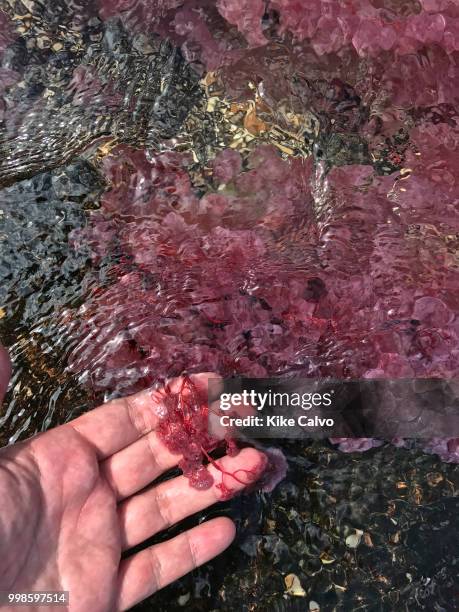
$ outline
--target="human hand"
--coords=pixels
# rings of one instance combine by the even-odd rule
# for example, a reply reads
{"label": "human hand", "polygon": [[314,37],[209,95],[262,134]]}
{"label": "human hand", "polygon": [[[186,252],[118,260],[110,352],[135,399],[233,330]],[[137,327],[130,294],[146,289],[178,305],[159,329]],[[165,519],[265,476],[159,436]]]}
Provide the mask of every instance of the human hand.
{"label": "human hand", "polygon": [[[125,610],[223,551],[234,540],[235,526],[228,518],[216,518],[166,541],[122,559],[121,554],[155,534],[218,501],[220,492],[214,487],[201,492],[191,488],[183,475],[146,489],[153,480],[177,464],[180,457],[169,452],[154,431],[159,419],[155,409],[162,396],[147,391],[130,397],[112,401],[70,422],[25,441],[0,450],[0,590],[11,592],[49,590],[69,590],[71,612]],[[219,461],[225,470],[249,469],[256,473],[264,467],[264,455],[257,450],[246,448],[235,457],[225,457]],[[8,372],[4,355],[0,354],[0,372]],[[6,376],[0,376],[0,401]],[[205,377],[196,376],[197,385],[205,383]],[[240,482],[231,484],[238,490],[244,488]],[[209,470],[216,476],[216,469],[210,465]]]}

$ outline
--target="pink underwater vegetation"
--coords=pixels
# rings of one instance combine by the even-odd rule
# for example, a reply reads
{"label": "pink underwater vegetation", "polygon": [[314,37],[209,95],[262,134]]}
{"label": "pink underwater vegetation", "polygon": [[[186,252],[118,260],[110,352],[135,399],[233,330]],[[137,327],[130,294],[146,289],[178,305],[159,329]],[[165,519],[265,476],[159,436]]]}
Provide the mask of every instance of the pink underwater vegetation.
{"label": "pink underwater vegetation", "polygon": [[147,158],[143,152],[121,147],[105,163],[106,174],[113,186],[102,198],[102,205],[83,234],[73,236],[74,243],[90,245],[95,263],[111,252],[114,260],[106,287],[94,290],[80,311],[72,331],[80,340],[69,361],[73,370],[89,372],[94,387],[129,392],[150,385],[159,379],[187,372],[214,371],[224,375],[271,376],[294,370],[305,376],[329,376],[337,378],[382,377],[456,377],[459,371],[457,272],[449,238],[457,229],[457,214],[443,215],[445,209],[453,212],[458,193],[456,180],[438,183],[437,176],[452,171],[447,164],[432,163],[445,145],[434,125],[416,139],[422,153],[414,160],[411,178],[377,177],[369,166],[345,166],[331,170],[327,183],[328,216],[318,222],[313,212],[311,161],[283,160],[272,147],[262,146],[250,156],[250,167],[243,172],[235,152],[224,152],[215,160],[216,184],[225,187],[197,198],[186,172],[186,156],[168,153]]}
{"label": "pink underwater vegetation", "polygon": [[[365,159],[333,164],[327,169],[310,159],[282,159],[274,147],[260,146],[253,151],[246,164],[235,150],[222,151],[213,162],[213,181],[205,195],[198,195],[190,180],[187,155],[174,153],[152,154],[121,146],[104,162],[104,171],[110,186],[84,232],[73,236],[75,246],[89,246],[95,266],[112,260],[96,290],[88,288],[88,299],[73,322],[72,332],[78,340],[70,359],[71,369],[84,373],[96,389],[127,393],[183,372],[214,371],[222,375],[277,376],[293,371],[306,377],[363,378],[456,378],[459,373],[459,281],[457,264],[459,135],[457,106],[459,101],[459,8],[452,0],[335,0],[273,0],[266,3],[235,0],[100,2],[103,17],[120,16],[128,29],[161,33],[180,45],[186,59],[212,71],[220,68],[233,93],[250,79],[262,84],[266,99],[296,94],[296,110],[311,103],[332,124],[369,140],[375,151],[385,148],[401,127],[409,134],[406,148],[391,153],[395,165],[405,170],[381,177]],[[290,66],[276,56],[278,42],[293,45],[290,60],[306,77],[303,91],[287,89]],[[457,439],[433,439],[424,447],[447,461],[459,461]],[[366,450],[380,444],[372,439],[334,439],[344,451]],[[370,110],[362,120],[362,108]]]}
{"label": "pink underwater vegetation", "polygon": [[383,442],[372,438],[331,438],[330,441],[334,444],[338,444],[340,450],[344,452],[363,452],[368,450],[379,446],[383,444]]}
{"label": "pink underwater vegetation", "polygon": [[[118,252],[117,263],[111,269],[112,281],[105,290],[97,289],[80,310],[81,329],[86,337],[71,357],[72,368],[83,370],[90,364],[93,384],[100,387],[114,385],[127,390],[187,371],[214,371],[224,374],[246,374],[264,376],[289,366],[294,352],[304,351],[307,336],[313,342],[319,339],[328,320],[312,317],[318,302],[325,294],[320,281],[296,270],[288,258],[282,255],[282,233],[295,215],[304,216],[305,196],[303,189],[310,174],[310,165],[295,160],[285,164],[271,147],[261,147],[251,157],[253,168],[234,177],[233,196],[218,190],[199,199],[194,193],[186,169],[187,158],[177,154],[158,155],[149,162],[143,152],[121,147],[105,164],[107,175],[115,187],[103,196],[101,210],[94,214],[92,222],[84,234],[73,236],[74,243],[90,245],[95,263],[108,253]],[[214,163],[227,178],[237,165],[224,153]],[[308,230],[305,226],[303,243],[306,250]]]}
{"label": "pink underwater vegetation", "polygon": [[237,26],[238,30],[244,35],[249,45],[254,47],[267,44],[267,40],[264,35],[262,29],[262,20],[265,10],[265,3],[261,0],[217,0],[217,8],[219,12],[226,20],[229,23]]}
{"label": "pink underwater vegetation", "polygon": [[416,52],[427,44],[438,44],[449,53],[459,50],[459,8],[454,0],[437,1],[433,0],[407,0],[401,3],[394,0],[297,0],[187,0],[100,0],[100,13],[103,18],[120,16],[129,27],[142,30],[148,29],[174,36],[182,37],[187,47],[191,44],[202,52],[202,59],[213,63],[217,57],[226,62],[232,56],[227,54],[234,46],[234,34],[219,35],[215,38],[215,26],[220,15],[240,33],[242,39],[235,45],[240,48],[255,47],[268,44],[269,38],[265,31],[269,22],[274,20],[279,34],[290,34],[298,41],[308,41],[317,54],[340,53],[350,47],[361,57],[374,56],[387,52],[403,55]]}

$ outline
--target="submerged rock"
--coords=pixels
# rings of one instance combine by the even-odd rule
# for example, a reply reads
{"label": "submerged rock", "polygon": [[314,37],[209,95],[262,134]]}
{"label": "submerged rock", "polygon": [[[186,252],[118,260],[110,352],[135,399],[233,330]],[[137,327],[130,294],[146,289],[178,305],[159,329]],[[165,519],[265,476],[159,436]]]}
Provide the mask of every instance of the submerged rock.
{"label": "submerged rock", "polygon": [[174,136],[201,95],[197,75],[185,62],[179,50],[157,38],[149,38],[151,45],[139,46],[125,30],[118,20],[101,23],[95,20],[97,27],[94,41],[85,52],[61,50],[47,56],[38,58],[35,72],[30,67],[31,58],[26,58],[30,69],[24,75],[25,79],[10,87],[4,95],[7,105],[0,128],[0,187],[69,162],[74,156],[93,146],[97,147],[109,141],[112,147],[117,141],[146,146],[154,146],[162,139]]}

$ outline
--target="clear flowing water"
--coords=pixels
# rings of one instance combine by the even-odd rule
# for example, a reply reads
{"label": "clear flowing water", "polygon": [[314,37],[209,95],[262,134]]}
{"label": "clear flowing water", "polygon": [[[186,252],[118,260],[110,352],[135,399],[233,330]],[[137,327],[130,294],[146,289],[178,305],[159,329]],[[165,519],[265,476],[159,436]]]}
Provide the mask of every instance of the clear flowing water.
{"label": "clear flowing water", "polygon": [[[240,34],[210,10],[208,24],[237,58],[209,69],[195,47],[207,40],[209,58],[215,50],[202,27],[182,45],[183,54],[163,39],[164,21],[157,22],[156,33],[139,26],[137,3],[119,21],[94,2],[2,2],[0,42],[0,187],[0,336],[12,356],[15,375],[0,418],[2,443],[12,442],[74,417],[108,397],[140,388],[181,371],[217,370],[224,374],[263,376],[296,371],[308,376],[358,377],[372,371],[394,376],[456,376],[457,222],[452,178],[455,150],[445,126],[458,126],[455,98],[445,92],[442,104],[424,100],[411,107],[400,96],[388,107],[383,98],[396,75],[385,65],[386,89],[377,87],[381,75],[364,59],[313,55],[309,47],[275,34],[276,14],[265,14],[264,32],[273,36],[268,46],[241,52]],[[138,607],[144,609],[304,610],[318,602],[321,610],[451,610],[457,576],[457,469],[417,448],[398,449],[388,444],[365,453],[343,454],[327,443],[278,442],[289,460],[288,478],[270,495],[259,493],[224,503],[207,515],[224,512],[233,516],[241,528],[235,545],[224,555]],[[289,573],[298,576],[306,597],[287,594]],[[428,73],[443,60],[422,53],[416,59]],[[442,200],[448,214],[432,201],[431,194]],[[444,162],[428,159],[423,146]],[[189,19],[183,9],[176,21]]]}

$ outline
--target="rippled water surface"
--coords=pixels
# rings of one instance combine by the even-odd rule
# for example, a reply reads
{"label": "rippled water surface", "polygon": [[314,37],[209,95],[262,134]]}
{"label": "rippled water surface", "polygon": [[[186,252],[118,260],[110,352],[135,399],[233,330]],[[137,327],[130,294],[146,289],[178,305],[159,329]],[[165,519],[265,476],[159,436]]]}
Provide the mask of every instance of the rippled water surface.
{"label": "rippled water surface", "polygon": [[[458,223],[453,179],[449,174],[457,153],[446,130],[457,133],[457,99],[408,106],[401,99],[388,108],[364,59],[313,57],[308,47],[275,35],[276,15],[266,13],[263,24],[272,41],[215,70],[208,70],[190,38],[182,52],[176,47],[183,39],[166,42],[163,21],[154,31],[140,27],[134,9],[120,20],[94,2],[0,2],[0,335],[14,362],[13,380],[0,417],[3,445],[68,420],[109,397],[139,389],[183,371],[218,371],[226,375],[266,376],[292,374],[357,378],[365,375],[457,377]],[[344,454],[328,443],[279,442],[290,463],[288,477],[271,495],[257,493],[227,502],[211,512],[232,515],[240,526],[237,542],[224,555],[137,607],[146,610],[308,610],[317,602],[321,610],[452,610],[457,578],[457,469],[413,444],[401,449],[387,444],[364,453]],[[239,54],[240,33],[210,12],[211,27]],[[422,165],[423,138],[430,138],[443,161]],[[289,573],[297,575],[305,596],[286,594]],[[445,211],[430,203],[431,180]],[[434,62],[427,54],[412,61]]]}

